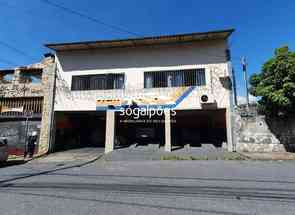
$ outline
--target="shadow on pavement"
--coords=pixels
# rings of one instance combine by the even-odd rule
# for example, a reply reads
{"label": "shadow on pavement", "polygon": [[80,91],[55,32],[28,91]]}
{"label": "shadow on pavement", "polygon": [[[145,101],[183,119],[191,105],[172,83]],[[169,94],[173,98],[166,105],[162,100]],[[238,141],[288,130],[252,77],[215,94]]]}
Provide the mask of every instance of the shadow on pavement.
{"label": "shadow on pavement", "polygon": [[5,183],[14,181],[22,179],[24,179],[36,176],[43,175],[56,172],[57,171],[69,169],[77,167],[81,167],[89,164],[94,162],[98,160],[103,155],[100,155],[95,158],[91,160],[86,162],[73,165],[69,166],[61,167],[63,168],[58,168],[50,170],[42,171],[35,173],[28,174],[23,176],[20,176],[3,180],[0,181],[0,187],[6,186],[5,185]]}
{"label": "shadow on pavement", "polygon": [[27,161],[23,160],[14,160],[16,161],[12,160],[11,161],[7,161],[7,162],[0,163],[0,168],[2,168],[12,166],[25,164]]}

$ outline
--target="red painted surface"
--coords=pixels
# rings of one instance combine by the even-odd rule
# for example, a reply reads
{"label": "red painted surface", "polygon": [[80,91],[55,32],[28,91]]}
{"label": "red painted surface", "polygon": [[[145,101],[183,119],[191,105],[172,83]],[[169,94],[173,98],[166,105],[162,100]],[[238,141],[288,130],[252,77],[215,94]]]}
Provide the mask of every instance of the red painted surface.
{"label": "red painted surface", "polygon": [[[24,149],[13,147],[9,147],[8,150],[9,155],[19,156],[23,156],[24,154]],[[38,151],[38,147],[35,148],[35,153],[34,153],[35,155]]]}
{"label": "red painted surface", "polygon": [[14,147],[13,148],[11,147],[9,147],[8,151],[10,156],[11,155],[20,156],[24,155],[24,149],[22,149]]}

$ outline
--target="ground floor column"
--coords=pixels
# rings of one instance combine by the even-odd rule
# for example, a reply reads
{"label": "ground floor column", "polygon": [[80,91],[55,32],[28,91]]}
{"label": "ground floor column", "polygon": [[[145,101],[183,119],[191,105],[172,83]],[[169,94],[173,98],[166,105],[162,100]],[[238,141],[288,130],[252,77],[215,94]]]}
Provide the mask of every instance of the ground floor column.
{"label": "ground floor column", "polygon": [[105,141],[105,153],[108,153],[113,151],[114,149],[115,131],[115,111],[108,110],[106,113],[106,124]]}
{"label": "ground floor column", "polygon": [[171,146],[171,125],[170,114],[170,110],[168,109],[169,110],[165,110],[165,151],[170,152],[171,152],[172,147]]}
{"label": "ground floor column", "polygon": [[236,149],[234,149],[233,136],[233,120],[231,110],[232,109],[228,108],[226,110],[226,124],[227,140],[227,150],[231,152],[232,152]]}

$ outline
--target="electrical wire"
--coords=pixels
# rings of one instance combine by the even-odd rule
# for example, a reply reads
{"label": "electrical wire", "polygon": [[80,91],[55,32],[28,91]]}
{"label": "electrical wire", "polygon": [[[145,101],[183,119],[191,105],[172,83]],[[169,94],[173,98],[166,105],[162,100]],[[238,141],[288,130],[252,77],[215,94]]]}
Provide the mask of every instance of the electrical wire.
{"label": "electrical wire", "polygon": [[27,57],[25,58],[29,58],[31,60],[35,60],[35,59],[23,51],[5,42],[1,41],[0,40],[0,45],[1,45],[5,47],[14,51],[15,52],[16,52],[21,55]]}
{"label": "electrical wire", "polygon": [[12,67],[16,66],[16,64],[8,60],[1,58],[0,57],[0,62],[6,64],[10,66],[14,66]]}
{"label": "electrical wire", "polygon": [[119,32],[123,32],[134,36],[141,36],[138,34],[133,32],[128,30],[129,29],[124,28],[111,24],[105,23],[107,22],[102,21],[97,18],[92,17],[88,15],[84,14],[80,12],[64,6],[57,4],[47,0],[39,0],[44,3],[52,6],[61,10],[65,11],[65,12],[73,14],[89,20],[90,21],[94,22],[98,24],[103,25],[111,29],[115,30]]}
{"label": "electrical wire", "polygon": [[[109,24],[96,18],[90,16],[82,13],[80,12],[52,2],[48,0],[39,0],[42,2],[49,5],[64,11],[81,17],[87,19],[91,21],[110,28],[117,31],[118,32],[122,32],[127,33],[131,35],[138,36],[142,36],[138,34],[121,27],[115,25]],[[33,58],[25,52],[5,42],[1,41],[0,40],[0,45],[1,45],[14,51],[32,60],[33,60]],[[232,63],[236,63],[239,61],[237,57],[233,57],[232,55],[231,59]],[[206,57],[218,57],[216,58],[225,57],[223,56],[213,55],[209,54],[210,55],[206,55]],[[10,65],[16,65],[6,60],[0,60],[3,62]]]}
{"label": "electrical wire", "polygon": [[[141,36],[141,35],[115,25],[109,24],[96,18],[94,18],[88,15],[84,14],[80,12],[66,7],[52,2],[48,0],[39,0],[42,2],[64,11],[81,17],[87,19],[91,21],[108,27],[113,29],[114,30],[121,32],[127,33],[131,35],[137,36]],[[0,44],[25,56],[31,59],[33,58],[21,50],[18,49],[8,44],[1,41],[0,40]],[[240,61],[240,58],[238,58],[234,56],[232,56],[231,59],[232,63],[234,61]],[[225,56],[212,55],[208,54],[210,55],[206,55],[206,57],[216,57],[218,58],[223,57]]]}

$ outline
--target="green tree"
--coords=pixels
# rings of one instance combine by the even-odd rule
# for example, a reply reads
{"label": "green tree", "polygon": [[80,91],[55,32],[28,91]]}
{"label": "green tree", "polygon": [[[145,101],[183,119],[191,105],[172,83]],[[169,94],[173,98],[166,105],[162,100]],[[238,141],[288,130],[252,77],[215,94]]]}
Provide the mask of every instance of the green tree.
{"label": "green tree", "polygon": [[258,103],[261,109],[265,114],[270,115],[285,115],[289,113],[295,113],[295,52],[289,51],[288,47],[284,46],[275,50],[274,56],[265,63],[262,67],[262,71],[258,74],[253,74],[250,78],[250,93],[253,95],[261,98]]}

